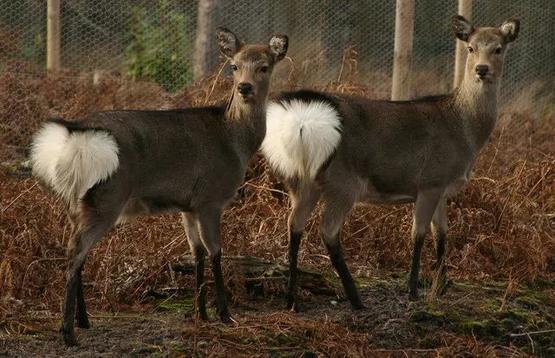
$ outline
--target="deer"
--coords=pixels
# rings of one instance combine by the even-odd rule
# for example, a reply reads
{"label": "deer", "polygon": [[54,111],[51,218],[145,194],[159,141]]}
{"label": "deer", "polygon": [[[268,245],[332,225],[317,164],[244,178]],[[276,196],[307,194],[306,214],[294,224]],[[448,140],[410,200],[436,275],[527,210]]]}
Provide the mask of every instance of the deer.
{"label": "deer", "polygon": [[220,51],[230,64],[233,75],[233,87],[226,103],[216,106],[170,110],[119,110],[93,113],[81,121],[52,120],[45,123],[32,139],[30,159],[34,175],[65,202],[70,222],[74,224],[74,232],[68,244],[67,272],[61,332],[65,345],[72,346],[77,344],[74,327],[89,328],[82,281],[82,269],[89,251],[114,225],[139,215],[152,215],[169,211],[180,211],[190,248],[195,259],[196,297],[197,314],[204,320],[208,320],[204,285],[204,262],[207,254],[214,278],[217,312],[222,322],[229,323],[231,319],[227,305],[221,263],[220,223],[222,211],[232,200],[243,181],[249,160],[257,151],[265,135],[267,98],[274,66],[286,56],[289,38],[285,35],[274,35],[267,44],[244,44],[232,31],[220,27],[216,31]]}
{"label": "deer", "polygon": [[425,238],[431,226],[435,239],[436,260],[434,266],[437,282],[446,282],[447,270],[444,263],[447,244],[447,224],[446,199],[454,196],[468,180],[475,160],[494,128],[497,116],[497,95],[507,46],[518,37],[520,22],[516,19],[509,19],[498,27],[476,27],[462,16],[458,15],[452,19],[455,37],[467,44],[468,53],[463,82],[449,94],[404,101],[373,100],[361,97],[304,90],[282,93],[269,104],[267,112],[267,132],[261,150],[271,169],[287,188],[291,209],[288,219],[288,256],[289,272],[286,292],[287,308],[298,310],[296,294],[298,253],[304,228],[318,202],[322,202],[319,229],[321,238],[353,309],[364,308],[360,295],[344,259],[339,236],[340,230],[348,214],[356,203],[385,204],[414,204],[412,231],[412,258],[408,280],[409,300],[417,300],[421,253]]}

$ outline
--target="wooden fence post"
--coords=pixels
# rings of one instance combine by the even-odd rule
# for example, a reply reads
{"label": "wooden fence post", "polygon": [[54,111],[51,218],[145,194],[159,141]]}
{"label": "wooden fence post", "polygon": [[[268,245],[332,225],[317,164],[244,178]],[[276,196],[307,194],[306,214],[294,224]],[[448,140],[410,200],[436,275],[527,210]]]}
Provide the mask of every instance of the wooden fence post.
{"label": "wooden fence post", "polygon": [[[465,69],[466,60],[467,52],[465,43],[456,39],[455,65],[454,70],[454,75],[453,86],[454,88],[458,87],[463,78]],[[471,21],[472,11],[472,0],[458,0],[458,14],[464,16],[467,20]]]}
{"label": "wooden fence post", "polygon": [[413,37],[415,10],[415,0],[397,0],[396,5],[395,35],[394,56],[393,68],[392,89],[391,100],[402,100],[409,99],[411,95],[411,86],[410,82],[413,42]]}
{"label": "wooden fence post", "polygon": [[197,32],[195,41],[195,45],[193,57],[193,78],[197,80],[208,75],[213,71],[214,65],[218,62],[216,42],[214,32],[218,22],[220,0],[198,0]]}
{"label": "wooden fence post", "polygon": [[59,70],[61,65],[60,56],[60,0],[48,0],[47,3],[47,63],[46,67],[48,72],[55,72]]}

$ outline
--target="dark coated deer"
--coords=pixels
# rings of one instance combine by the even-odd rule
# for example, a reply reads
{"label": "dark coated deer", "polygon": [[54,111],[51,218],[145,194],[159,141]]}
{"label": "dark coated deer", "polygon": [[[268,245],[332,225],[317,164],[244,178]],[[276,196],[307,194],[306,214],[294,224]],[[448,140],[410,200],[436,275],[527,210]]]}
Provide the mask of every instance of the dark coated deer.
{"label": "dark coated deer", "polygon": [[304,91],[284,93],[268,107],[266,138],[262,145],[262,150],[270,165],[284,181],[290,192],[292,210],[289,217],[289,259],[290,271],[287,295],[288,307],[294,307],[296,299],[297,259],[301,237],[306,223],[320,198],[323,202],[320,229],[322,240],[326,246],[332,263],[340,277],[347,296],[355,309],[364,306],[343,257],[338,234],[347,214],[357,202],[382,203],[415,203],[412,235],[414,246],[408,285],[410,298],[416,300],[421,251],[425,237],[432,222],[436,238],[438,278],[446,279],[444,260],[447,228],[446,199],[456,193],[468,179],[475,159],[492,132],[497,118],[497,94],[507,45],[516,39],[519,31],[519,20],[510,19],[498,27],[475,27],[461,16],[455,16],[452,21],[456,37],[469,45],[464,80],[452,94],[398,102],[371,100],[357,97]]}
{"label": "dark coated deer", "polygon": [[[221,51],[230,61],[233,72],[234,84],[229,101],[225,106],[156,111],[115,111],[95,113],[81,122],[53,121],[46,123],[33,139],[31,155],[33,172],[67,203],[70,220],[74,223],[75,233],[69,243],[68,254],[67,283],[61,332],[66,345],[75,345],[74,324],[76,318],[78,327],[89,328],[83,291],[81,272],[89,250],[120,220],[142,214],[153,214],[168,210],[183,211],[183,220],[191,249],[196,259],[196,283],[198,290],[202,287],[204,276],[204,258],[207,253],[212,265],[217,297],[217,311],[222,321],[230,321],[225,295],[224,284],[221,270],[220,219],[222,211],[232,199],[243,180],[249,159],[258,149],[264,137],[266,128],[266,106],[271,74],[275,64],[285,56],[288,45],[288,38],[282,34],[272,37],[267,45],[245,45],[228,29],[218,28],[217,35]],[[207,319],[204,290],[201,289],[196,302],[201,318]]]}

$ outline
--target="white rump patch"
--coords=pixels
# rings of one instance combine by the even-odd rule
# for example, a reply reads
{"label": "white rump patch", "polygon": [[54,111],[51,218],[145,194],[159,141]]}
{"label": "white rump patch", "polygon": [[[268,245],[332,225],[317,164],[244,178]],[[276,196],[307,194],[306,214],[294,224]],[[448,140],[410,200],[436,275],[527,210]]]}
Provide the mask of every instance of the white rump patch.
{"label": "white rump patch", "polygon": [[86,131],[70,133],[63,125],[55,123],[46,123],[33,139],[31,153],[31,163],[34,174],[45,182],[70,205],[70,210],[76,210],[78,200],[82,198],[87,191],[97,183],[106,179],[115,172],[119,165],[118,146],[113,136],[106,132],[100,131]]}
{"label": "white rump patch", "polygon": [[30,161],[34,175],[38,177],[42,180],[49,186],[54,189],[56,177],[56,164],[63,150],[70,132],[64,126],[54,123],[49,122],[44,124],[40,130],[35,134],[32,142],[30,156]]}
{"label": "white rump patch", "polygon": [[287,178],[299,177],[313,180],[321,167],[335,150],[341,140],[341,125],[339,114],[330,104],[320,101],[314,101],[309,103],[298,100],[292,100],[279,103],[271,102],[267,109],[267,126],[266,135],[261,147],[263,153],[272,168]]}

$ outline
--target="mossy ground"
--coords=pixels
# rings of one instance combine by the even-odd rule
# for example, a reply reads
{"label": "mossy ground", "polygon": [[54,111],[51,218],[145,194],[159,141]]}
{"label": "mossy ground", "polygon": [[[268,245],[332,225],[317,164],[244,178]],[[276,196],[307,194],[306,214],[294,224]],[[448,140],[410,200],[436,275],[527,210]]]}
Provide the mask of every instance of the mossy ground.
{"label": "mossy ground", "polygon": [[[366,309],[352,312],[347,302],[340,296],[318,295],[301,292],[301,313],[285,311],[282,297],[270,295],[236,303],[231,306],[235,323],[227,326],[218,322],[213,307],[209,312],[211,319],[208,323],[195,320],[193,292],[153,301],[130,313],[111,314],[92,312],[92,329],[78,331],[80,347],[67,349],[63,346],[56,329],[60,321],[54,318],[28,321],[35,328],[28,334],[1,337],[0,352],[13,356],[46,354],[80,356],[110,354],[126,354],[138,356],[201,356],[216,355],[288,357],[337,356],[400,355],[404,352],[410,355],[426,356],[466,354],[475,355],[503,355],[511,352],[517,356],[535,355],[549,357],[555,352],[555,291],[553,285],[540,282],[516,286],[507,292],[507,283],[453,281],[445,295],[430,302],[426,297],[429,289],[426,280],[422,281],[420,301],[412,302],[407,299],[404,275],[394,273],[382,277],[357,279]],[[336,286],[333,276],[329,276],[332,286]]]}

